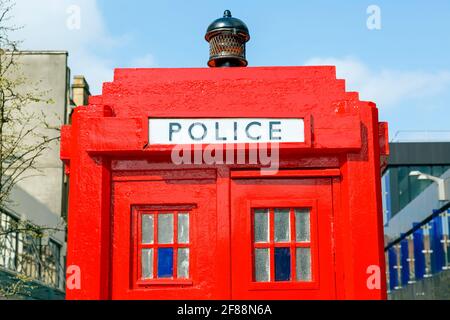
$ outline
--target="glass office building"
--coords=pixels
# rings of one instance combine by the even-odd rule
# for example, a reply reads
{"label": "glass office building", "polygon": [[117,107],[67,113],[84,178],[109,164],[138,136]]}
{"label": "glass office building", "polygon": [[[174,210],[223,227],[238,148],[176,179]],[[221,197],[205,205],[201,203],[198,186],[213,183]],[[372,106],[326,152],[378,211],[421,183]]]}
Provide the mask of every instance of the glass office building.
{"label": "glass office building", "polygon": [[439,200],[437,183],[430,180],[421,180],[410,173],[416,171],[443,179],[448,183],[450,176],[450,142],[440,142],[395,142],[390,144],[391,152],[382,176],[383,205],[385,226],[385,245],[389,293],[391,299],[450,299],[450,242],[449,238],[450,200]]}

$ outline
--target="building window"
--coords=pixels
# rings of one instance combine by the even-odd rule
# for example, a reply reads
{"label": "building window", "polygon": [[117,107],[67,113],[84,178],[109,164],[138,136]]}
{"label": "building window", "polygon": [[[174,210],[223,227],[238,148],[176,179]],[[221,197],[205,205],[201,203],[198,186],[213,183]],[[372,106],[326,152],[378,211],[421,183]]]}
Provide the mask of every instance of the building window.
{"label": "building window", "polygon": [[39,280],[52,287],[58,288],[60,280],[59,275],[60,254],[61,246],[49,238],[49,245],[42,245],[42,235],[38,233],[37,228],[28,225],[21,222],[4,211],[0,211],[0,267],[16,272],[33,280]]}
{"label": "building window", "polygon": [[382,197],[383,215],[383,219],[385,226],[386,226],[391,218],[391,202],[390,181],[390,171],[388,170],[382,177]]}
{"label": "building window", "polygon": [[389,286],[391,291],[393,291],[401,288],[401,282],[400,284],[401,276],[401,272],[400,251],[400,247],[399,245],[395,245],[391,247],[390,247],[388,251],[389,274]]}
{"label": "building window", "polygon": [[409,266],[409,282],[410,284],[415,283],[415,273],[416,275],[415,268],[414,248],[414,239],[413,235],[411,235],[407,237],[408,247],[408,259],[407,259]]}
{"label": "building window", "polygon": [[10,270],[15,271],[17,267],[17,256],[18,234],[19,233],[15,232],[18,220],[8,215],[3,212],[0,212],[0,266]]}
{"label": "building window", "polygon": [[397,172],[398,176],[398,186],[399,206],[400,208],[404,208],[411,200],[411,193],[410,182],[411,178],[409,175],[410,171],[410,167],[399,167]]}
{"label": "building window", "polygon": [[139,281],[150,282],[157,282],[157,280],[185,280],[190,278],[190,220],[191,212],[187,211],[162,210],[156,211],[143,211],[138,213],[138,223],[139,227],[137,248],[139,265]]}
{"label": "building window", "polygon": [[253,277],[255,282],[309,282],[313,281],[312,266],[311,225],[311,212],[310,208],[266,208],[262,209],[254,209],[252,214],[253,218],[253,264],[254,268]]}
{"label": "building window", "polygon": [[385,251],[385,255],[386,273],[386,278],[387,292],[389,293],[391,292],[390,277],[390,270],[389,251]]}
{"label": "building window", "polygon": [[446,270],[450,270],[450,217],[450,210],[442,214],[443,224],[443,240],[444,248],[445,264],[444,269]]}
{"label": "building window", "polygon": [[429,224],[425,224],[425,225],[421,227],[423,231],[423,245],[424,247],[423,252],[425,259],[425,272],[424,277],[427,278],[432,276],[432,254],[430,234],[430,228],[431,228]]}
{"label": "building window", "polygon": [[53,240],[49,240],[48,244],[46,246],[42,246],[42,263],[43,267],[42,272],[42,281],[45,283],[54,287],[59,287],[60,254],[61,246]]}
{"label": "building window", "polygon": [[18,264],[17,271],[22,274],[30,278],[35,279],[40,279],[40,260],[41,238],[35,236],[30,234],[24,234],[20,233],[19,236]]}
{"label": "building window", "polygon": [[427,188],[432,184],[432,181],[426,180],[420,180],[415,177],[408,176],[411,171],[418,171],[436,176],[440,176],[450,169],[450,166],[446,165],[432,165],[430,166],[423,165],[419,166],[394,166],[389,168],[386,172],[383,177],[389,180],[388,185],[384,186],[389,188],[389,202],[385,200],[383,203],[384,210],[388,212],[388,216],[386,218],[389,220],[404,208]]}

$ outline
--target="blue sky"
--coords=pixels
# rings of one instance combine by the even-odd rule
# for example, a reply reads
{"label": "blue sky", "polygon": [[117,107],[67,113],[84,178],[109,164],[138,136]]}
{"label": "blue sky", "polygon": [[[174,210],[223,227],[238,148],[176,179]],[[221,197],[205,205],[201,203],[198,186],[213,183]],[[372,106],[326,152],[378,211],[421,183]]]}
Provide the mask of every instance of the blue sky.
{"label": "blue sky", "polygon": [[[68,50],[70,54],[70,66],[74,74],[85,74],[94,93],[99,95],[102,82],[111,81],[113,69],[117,67],[205,67],[208,55],[208,45],[204,40],[205,29],[212,20],[221,16],[225,9],[230,9],[235,16],[245,21],[250,29],[252,38],[248,46],[248,59],[251,66],[287,66],[329,64],[338,65],[338,77],[347,79],[348,91],[360,91],[362,99],[374,101],[378,104],[381,120],[390,121],[391,137],[399,130],[450,130],[450,0],[420,1],[363,1],[321,1],[213,0],[164,0],[154,1],[132,0],[17,0],[16,23],[25,27],[16,36],[24,40],[23,49],[47,49]],[[366,12],[369,5],[377,5],[381,11],[381,30],[369,30],[365,24],[370,15]],[[73,15],[73,4],[80,12],[79,28],[67,28],[67,22]]]}

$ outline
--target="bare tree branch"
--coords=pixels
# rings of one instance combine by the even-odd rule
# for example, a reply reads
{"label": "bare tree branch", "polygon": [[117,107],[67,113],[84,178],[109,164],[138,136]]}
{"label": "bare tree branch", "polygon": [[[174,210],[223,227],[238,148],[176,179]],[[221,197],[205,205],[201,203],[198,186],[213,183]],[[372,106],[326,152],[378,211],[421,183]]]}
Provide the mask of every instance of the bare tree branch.
{"label": "bare tree branch", "polygon": [[[39,159],[59,138],[59,134],[48,122],[45,114],[41,110],[43,106],[54,102],[46,98],[49,92],[42,92],[39,88],[39,82],[33,84],[22,74],[21,53],[18,49],[20,42],[10,38],[11,34],[21,28],[10,24],[15,4],[13,0],[0,0],[0,209],[12,203],[10,196],[13,189],[20,182],[32,176],[38,175],[40,171],[36,164]],[[37,239],[47,237],[53,233],[65,231],[65,225],[55,227],[37,226],[28,221],[10,221],[7,229],[0,223],[0,259],[4,251],[17,245],[11,242],[18,237]],[[20,272],[12,283],[5,285],[0,284],[0,295],[8,298],[28,292],[32,289],[32,278]],[[40,248],[34,248],[36,260],[42,267],[43,263]]]}

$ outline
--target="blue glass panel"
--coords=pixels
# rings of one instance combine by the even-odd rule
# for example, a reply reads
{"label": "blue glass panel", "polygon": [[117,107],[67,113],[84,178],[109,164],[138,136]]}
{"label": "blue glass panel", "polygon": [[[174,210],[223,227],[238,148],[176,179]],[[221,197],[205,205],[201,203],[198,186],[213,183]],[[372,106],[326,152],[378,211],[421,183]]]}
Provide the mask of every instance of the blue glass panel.
{"label": "blue glass panel", "polygon": [[173,248],[159,248],[158,251],[158,278],[169,278],[173,277]]}
{"label": "blue glass panel", "polygon": [[[443,233],[448,241],[449,238],[450,234],[450,210],[448,210],[447,213],[447,215],[443,217]],[[448,242],[447,241],[446,247],[447,245],[447,255],[445,258],[445,262],[447,266],[450,265],[450,243]]]}
{"label": "blue glass panel", "polygon": [[389,278],[390,289],[391,291],[398,287],[398,273],[396,268],[397,264],[397,255],[394,247],[390,247],[388,251],[389,269],[389,274],[390,280]]}
{"label": "blue glass panel", "polygon": [[[419,228],[419,229],[415,231],[413,235],[414,249],[414,254],[415,276],[416,280],[419,280],[424,278],[425,270],[425,256],[423,252],[424,248],[423,235],[423,229]],[[419,224],[414,224],[414,227],[418,225]]]}
{"label": "blue glass panel", "polygon": [[382,178],[382,195],[383,195],[382,199],[384,223],[387,226],[391,218],[391,194],[390,190],[391,180],[391,172],[390,174],[391,169],[388,169]]}
{"label": "blue glass panel", "polygon": [[275,281],[287,281],[291,280],[291,261],[290,248],[275,248]]}
{"label": "blue glass panel", "polygon": [[407,286],[409,281],[410,281],[410,273],[409,262],[408,260],[409,256],[408,239],[403,239],[400,243],[401,249],[400,247],[401,253],[401,267],[402,265],[401,274],[401,278],[402,286]]}
{"label": "blue glass panel", "polygon": [[432,272],[437,273],[443,270],[445,262],[444,257],[445,259],[445,253],[442,240],[443,240],[443,230],[442,217],[438,216],[432,220],[430,234],[431,242],[432,256],[431,254]]}
{"label": "blue glass panel", "polygon": [[391,196],[391,189],[390,191],[391,181],[390,172],[389,170],[387,174],[386,185],[386,206],[388,211],[387,212],[387,221],[390,221],[392,215]]}

